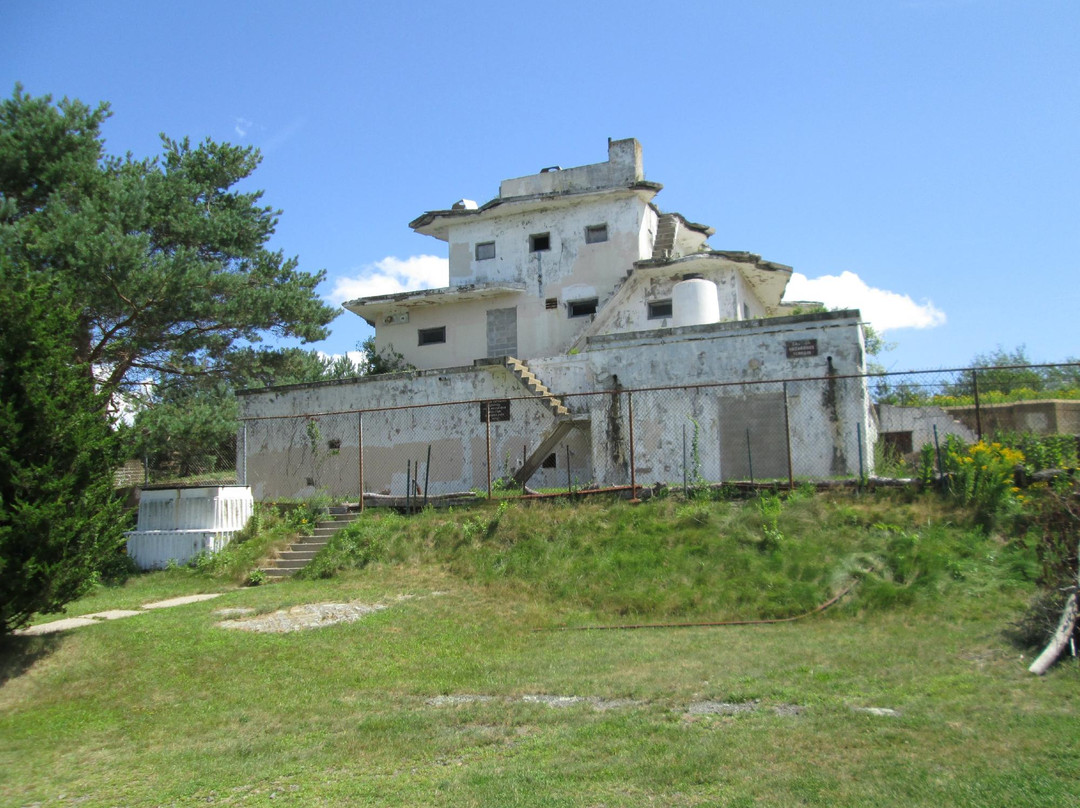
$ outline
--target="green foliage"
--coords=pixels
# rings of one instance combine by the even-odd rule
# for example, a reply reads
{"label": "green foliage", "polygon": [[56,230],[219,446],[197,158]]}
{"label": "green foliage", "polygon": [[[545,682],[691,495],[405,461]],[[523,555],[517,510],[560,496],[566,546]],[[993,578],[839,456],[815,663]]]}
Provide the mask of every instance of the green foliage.
{"label": "green foliage", "polygon": [[4,198],[0,237],[13,261],[28,271],[50,275],[58,296],[80,309],[74,341],[77,362],[97,368],[101,387],[109,393],[164,376],[202,374],[222,370],[232,350],[260,340],[267,333],[309,341],[323,338],[336,312],[314,292],[324,273],[302,272],[297,261],[266,249],[280,212],[260,205],[261,192],[241,192],[234,188],[252,175],[261,158],[256,150],[208,141],[194,146],[187,140],[164,139],[161,158],[106,157],[99,128],[109,111],[104,103],[93,111],[76,101],[52,105],[51,98],[30,98],[17,87],[13,97],[0,103],[0,194]]}
{"label": "green foliage", "polygon": [[394,349],[392,344],[380,351],[376,349],[374,335],[371,335],[358,346],[364,355],[364,363],[362,369],[364,375],[376,375],[415,370],[415,367],[407,362],[402,354]]}
{"label": "green foliage", "polygon": [[103,564],[108,567],[124,540],[125,511],[112,489],[112,472],[117,460],[117,441],[103,412],[102,395],[97,392],[87,369],[73,361],[78,312],[64,306],[52,283],[13,267],[6,254],[0,250],[0,311],[4,311],[4,326],[0,330],[0,635],[24,625],[34,613],[56,612],[91,588]]}
{"label": "green foliage", "polygon": [[302,580],[326,579],[346,569],[361,569],[385,557],[387,543],[390,535],[399,530],[405,521],[402,517],[392,513],[376,520],[363,519],[352,522],[333,535],[325,548],[305,567],[298,572],[296,577]]}
{"label": "green foliage", "polygon": [[1028,544],[1036,548],[1038,559],[1038,582],[1041,589],[1032,599],[1027,610],[1012,627],[1012,639],[1023,647],[1033,648],[1045,646],[1056,629],[1066,600],[1070,592],[1075,591],[1080,571],[1080,480],[1063,478],[1057,486],[1040,485],[1032,488],[1020,524],[1025,530]]}
{"label": "green foliage", "polygon": [[987,527],[992,526],[1004,513],[1017,504],[1019,489],[1014,487],[1014,473],[1017,465],[1023,463],[1024,457],[1022,453],[996,442],[987,444],[982,440],[968,447],[959,437],[949,434],[946,439],[943,455],[945,470],[949,477],[948,490],[951,497],[961,505],[973,507],[977,518]]}
{"label": "green foliage", "polygon": [[745,503],[667,498],[633,506],[618,501],[532,505],[505,501],[447,513],[430,511],[408,517],[368,512],[303,572],[303,577],[323,577],[381,562],[380,568],[414,569],[430,563],[489,590],[495,596],[529,593],[565,613],[589,615],[580,619],[608,622],[626,618],[715,620],[789,616],[809,611],[858,579],[862,582],[845,602],[850,606],[876,610],[933,599],[955,587],[995,590],[1025,585],[1033,575],[1034,548],[1020,542],[1004,548],[984,531],[970,527],[970,516],[935,497],[908,497],[879,494],[856,501],[798,493],[788,496],[771,494]]}

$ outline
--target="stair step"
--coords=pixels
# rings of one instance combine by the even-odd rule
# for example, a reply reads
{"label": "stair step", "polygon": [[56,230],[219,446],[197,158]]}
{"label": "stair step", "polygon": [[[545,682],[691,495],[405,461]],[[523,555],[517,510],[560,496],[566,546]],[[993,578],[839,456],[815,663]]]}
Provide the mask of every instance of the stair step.
{"label": "stair step", "polygon": [[260,568],[260,570],[266,578],[276,579],[289,577],[297,570],[289,569],[281,569],[274,567]]}

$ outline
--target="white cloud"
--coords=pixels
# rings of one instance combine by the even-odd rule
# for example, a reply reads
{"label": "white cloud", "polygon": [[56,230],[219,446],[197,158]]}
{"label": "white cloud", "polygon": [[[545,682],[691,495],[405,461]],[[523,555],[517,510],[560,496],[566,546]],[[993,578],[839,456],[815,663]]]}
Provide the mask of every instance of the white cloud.
{"label": "white cloud", "polygon": [[424,289],[446,287],[449,283],[448,259],[430,255],[421,255],[400,259],[392,256],[362,267],[356,276],[343,276],[336,278],[334,286],[328,297],[331,302],[338,304],[358,298]]}
{"label": "white cloud", "polygon": [[245,137],[252,126],[254,122],[242,117],[236,117],[235,122],[234,129],[237,135],[242,138]]}
{"label": "white cloud", "polygon": [[800,273],[793,273],[784,296],[786,300],[820,301],[828,308],[859,308],[865,320],[870,322],[879,333],[904,328],[924,329],[944,325],[947,316],[929,300],[917,303],[908,295],[868,286],[856,273],[845,271],[838,276],[827,275],[812,279]]}

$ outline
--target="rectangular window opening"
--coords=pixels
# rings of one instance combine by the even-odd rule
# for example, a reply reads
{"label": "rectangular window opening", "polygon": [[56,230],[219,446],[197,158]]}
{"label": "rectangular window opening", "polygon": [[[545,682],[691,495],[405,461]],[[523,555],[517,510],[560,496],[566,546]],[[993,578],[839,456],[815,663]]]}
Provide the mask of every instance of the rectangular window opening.
{"label": "rectangular window opening", "polygon": [[558,298],[547,298],[545,301],[545,310],[554,310],[558,308]]}
{"label": "rectangular window opening", "polygon": [[557,468],[557,457],[555,452],[550,454],[542,461],[541,468],[550,469]]}
{"label": "rectangular window opening", "polygon": [[598,298],[585,299],[572,301],[567,302],[568,310],[568,316],[572,318],[588,316],[595,314],[598,306]]}
{"label": "rectangular window opening", "polygon": [[446,326],[422,329],[418,329],[418,346],[446,343]]}
{"label": "rectangular window opening", "polygon": [[475,254],[476,260],[482,260],[493,259],[495,256],[495,242],[487,242],[477,243],[475,247]]}
{"label": "rectangular window opening", "polygon": [[656,319],[666,319],[672,317],[672,300],[670,299],[647,301],[647,318],[651,320]]}
{"label": "rectangular window opening", "polygon": [[543,233],[539,234],[530,235],[529,240],[530,252],[537,252],[550,250],[550,233]]}
{"label": "rectangular window opening", "polygon": [[587,244],[606,242],[608,238],[607,224],[600,224],[586,227],[585,235]]}

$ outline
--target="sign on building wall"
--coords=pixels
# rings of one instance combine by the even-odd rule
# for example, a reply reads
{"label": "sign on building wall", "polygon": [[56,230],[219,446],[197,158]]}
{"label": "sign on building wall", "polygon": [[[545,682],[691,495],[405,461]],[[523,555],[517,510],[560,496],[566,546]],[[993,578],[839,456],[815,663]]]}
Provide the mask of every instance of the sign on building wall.
{"label": "sign on building wall", "polygon": [[490,401],[480,402],[480,423],[488,423],[490,414],[490,422],[510,421],[510,400],[492,400]]}
{"label": "sign on building wall", "polygon": [[785,342],[786,355],[789,359],[813,357],[818,355],[818,344],[816,339],[804,339],[802,340],[791,340]]}

